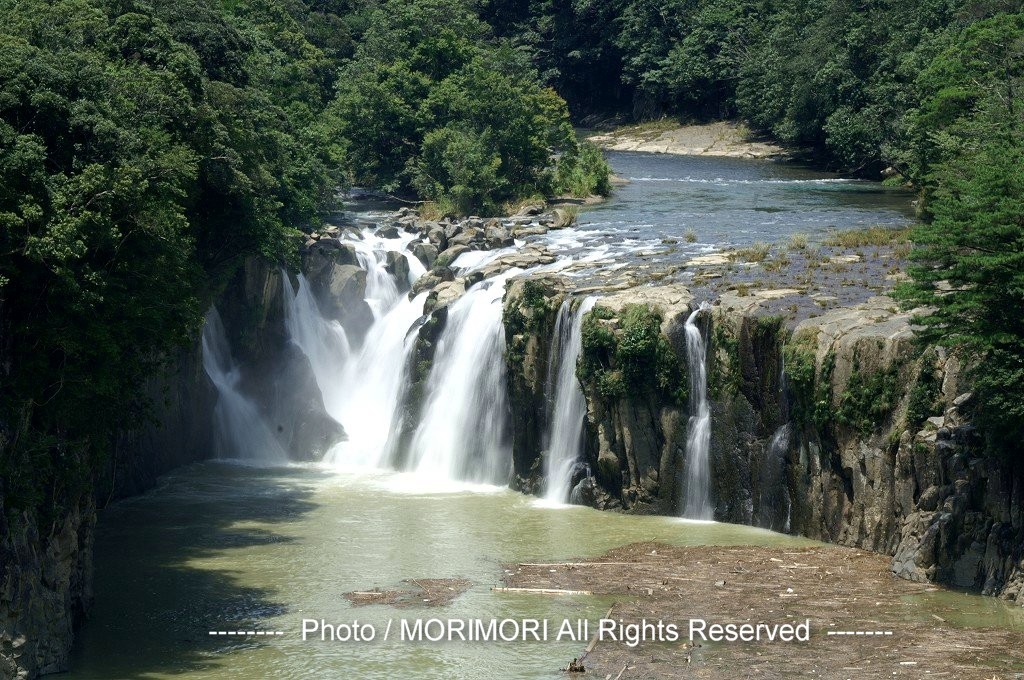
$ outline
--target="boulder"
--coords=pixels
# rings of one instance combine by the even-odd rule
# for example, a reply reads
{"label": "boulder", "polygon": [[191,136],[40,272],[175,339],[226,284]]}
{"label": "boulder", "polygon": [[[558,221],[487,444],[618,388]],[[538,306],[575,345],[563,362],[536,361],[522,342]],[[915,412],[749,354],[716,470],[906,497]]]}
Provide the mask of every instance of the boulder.
{"label": "boulder", "polygon": [[424,304],[424,313],[428,313],[438,308],[449,305],[465,293],[465,285],[461,279],[456,279],[452,281],[441,282],[430,292]]}
{"label": "boulder", "polygon": [[516,214],[516,216],[534,216],[542,214],[544,211],[544,206],[541,204],[530,204],[522,207]]}
{"label": "boulder", "polygon": [[498,224],[494,224],[486,227],[484,232],[488,247],[494,249],[513,245],[514,241],[507,230]]}
{"label": "boulder", "polygon": [[532,226],[520,226],[512,228],[511,236],[515,238],[522,238],[530,236],[542,235],[548,233],[548,227],[540,225],[534,225]]}
{"label": "boulder", "polygon": [[329,277],[334,266],[350,266],[358,268],[358,260],[355,248],[350,244],[331,238],[326,238],[315,242],[303,252],[302,270],[315,287],[326,288],[326,281]]}
{"label": "boulder", "polygon": [[469,227],[463,229],[460,233],[449,239],[449,247],[460,245],[470,246],[476,244],[482,245],[487,241],[483,230],[473,227]]}
{"label": "boulder", "polygon": [[394,251],[388,251],[386,255],[386,262],[385,267],[386,271],[394,277],[399,290],[406,290],[409,286],[410,269],[406,255],[402,253]]}
{"label": "boulder", "polygon": [[342,265],[334,264],[320,281],[320,288],[328,297],[331,302],[343,311],[356,305],[364,300],[366,284],[366,271],[356,265]]}
{"label": "boulder", "polygon": [[576,222],[577,216],[575,211],[570,211],[564,208],[556,208],[553,214],[553,219],[550,225],[550,229],[561,229],[566,228],[572,225]]}
{"label": "boulder", "polygon": [[380,228],[375,232],[375,236],[384,239],[395,239],[400,237],[400,232],[397,226],[389,225]]}
{"label": "boulder", "polygon": [[258,394],[270,396],[290,395],[286,398],[271,398],[263,409],[272,428],[292,460],[312,461],[321,459],[332,445],[346,438],[344,427],[327,413],[320,390],[307,357],[293,342],[283,346],[278,369],[265,372],[258,381],[262,389],[258,390]]}
{"label": "boulder", "polygon": [[448,238],[445,229],[439,226],[436,226],[429,229],[427,234],[428,241],[440,251],[445,250],[448,246]]}
{"label": "boulder", "polygon": [[450,265],[462,254],[470,250],[469,246],[465,245],[454,245],[441,252],[440,254],[435,262],[435,267],[446,267]]}
{"label": "boulder", "polygon": [[328,258],[332,261],[339,264],[358,264],[355,247],[351,244],[334,237],[322,237],[309,247],[310,252],[315,252],[319,255]]}
{"label": "boulder", "polygon": [[453,223],[449,223],[444,226],[444,234],[446,239],[450,240],[461,234],[464,224],[455,222]]}
{"label": "boulder", "polygon": [[431,243],[424,243],[420,242],[412,245],[411,252],[428,270],[432,268],[439,255],[438,247]]}
{"label": "boulder", "polygon": [[411,289],[410,295],[414,296],[426,290],[430,290],[442,282],[453,281],[455,277],[452,271],[446,267],[442,266],[435,266],[434,269],[420,277],[413,285]]}

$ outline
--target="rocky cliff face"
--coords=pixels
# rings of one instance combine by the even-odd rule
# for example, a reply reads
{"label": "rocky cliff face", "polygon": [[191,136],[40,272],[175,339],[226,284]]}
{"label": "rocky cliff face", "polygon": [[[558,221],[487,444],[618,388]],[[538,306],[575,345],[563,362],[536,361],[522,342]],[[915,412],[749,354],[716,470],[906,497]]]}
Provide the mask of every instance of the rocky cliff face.
{"label": "rocky cliff face", "polygon": [[[332,444],[344,437],[343,427],[326,412],[321,393],[308,358],[290,341],[285,319],[285,297],[298,286],[294,276],[277,265],[252,256],[246,259],[227,285],[217,304],[228,333],[232,352],[243,369],[242,389],[258,406],[268,425],[293,460],[319,460]],[[302,268],[309,277],[319,303],[330,309],[333,316],[362,314],[366,305],[362,298],[365,287],[365,271],[360,277],[344,276],[336,271],[353,265],[341,263],[355,262],[354,252],[326,246],[305,250]],[[343,279],[356,288],[353,294],[343,284],[344,295],[331,296],[329,284]],[[357,296],[358,306],[351,301]]]}
{"label": "rocky cliff face", "polygon": [[36,675],[67,670],[73,629],[85,614],[91,599],[91,582],[93,531],[95,524],[95,506],[91,496],[51,523],[41,526],[36,517],[29,513],[0,513],[0,563],[5,567],[0,579],[0,676],[7,678],[30,678]]}
{"label": "rocky cliff face", "polygon": [[526,493],[539,493],[543,484],[543,462],[546,430],[549,424],[549,395],[545,394],[553,334],[557,316],[564,294],[558,278],[524,278],[510,281],[506,289],[503,319],[506,334],[507,374],[513,437],[513,487]]}
{"label": "rocky cliff face", "polygon": [[[970,396],[958,358],[935,349],[923,350],[915,343],[909,317],[886,298],[876,298],[856,307],[834,310],[788,328],[782,318],[766,313],[765,297],[726,294],[700,322],[708,345],[708,385],[712,414],[710,457],[712,495],[715,519],[764,527],[893,555],[893,572],[905,578],[936,581],[1015,599],[1024,597],[1024,470],[1020,463],[984,457],[979,436],[969,421]],[[685,467],[689,395],[683,322],[693,306],[689,291],[676,285],[631,289],[602,298],[583,324],[583,351],[577,371],[587,400],[586,460],[595,471],[593,489],[578,497],[597,507],[679,515]],[[538,416],[529,407],[536,401],[541,358],[546,324],[511,324],[530,310],[543,316],[559,298],[525,303],[524,283],[517,283],[506,298],[506,327],[510,334],[510,390],[513,395],[517,473],[536,472],[545,453],[537,436]],[[531,491],[537,482],[520,485]]]}

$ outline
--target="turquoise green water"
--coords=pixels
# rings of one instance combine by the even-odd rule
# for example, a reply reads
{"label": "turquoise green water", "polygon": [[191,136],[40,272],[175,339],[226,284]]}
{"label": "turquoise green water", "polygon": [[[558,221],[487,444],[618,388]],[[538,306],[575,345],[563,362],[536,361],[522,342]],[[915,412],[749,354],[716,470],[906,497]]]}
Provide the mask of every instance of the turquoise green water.
{"label": "turquoise green water", "polygon": [[[213,463],[190,467],[166,479],[160,489],[112,508],[102,516],[96,549],[95,609],[77,641],[70,678],[279,678],[283,677],[422,678],[560,678],[559,670],[586,645],[574,642],[478,643],[414,643],[380,640],[388,618],[546,618],[559,623],[564,617],[600,619],[609,604],[600,598],[501,594],[492,592],[507,561],[549,561],[596,554],[641,539],[693,545],[810,545],[807,540],[734,525],[692,523],[665,517],[634,517],[582,508],[552,509],[509,490],[465,491],[434,495],[412,494],[401,476],[391,475],[359,479],[308,468],[268,470]],[[473,582],[471,589],[448,606],[437,608],[354,607],[342,595],[347,591],[399,586],[404,578],[466,578]],[[927,597],[912,611],[925,618],[935,611],[955,625],[1024,626],[1023,613],[993,599],[939,591]],[[375,623],[378,639],[371,643],[301,641],[302,618]],[[269,639],[210,638],[208,630],[282,630],[286,635]]]}
{"label": "turquoise green water", "polygon": [[[350,644],[300,640],[302,617],[349,623],[354,618],[379,625],[381,636],[388,617],[501,618],[599,618],[607,609],[606,602],[586,597],[557,598],[490,592],[501,579],[503,561],[545,561],[596,554],[630,542],[653,539],[679,544],[808,544],[805,540],[734,525],[689,523],[666,517],[633,517],[581,508],[551,509],[508,489],[427,495],[405,492],[400,475],[358,479],[307,468],[267,470],[220,464],[203,464],[170,476],[159,490],[116,506],[102,516],[96,551],[96,605],[77,642],[72,678],[159,678],[184,675],[190,678],[323,677],[389,678],[398,673],[416,678],[493,677],[557,678],[561,667],[586,645],[570,643],[388,643]],[[346,591],[397,586],[403,578],[467,578],[475,585],[448,607],[398,610],[384,606],[354,607],[342,596]],[[270,640],[209,638],[208,630],[281,630],[287,634]]]}

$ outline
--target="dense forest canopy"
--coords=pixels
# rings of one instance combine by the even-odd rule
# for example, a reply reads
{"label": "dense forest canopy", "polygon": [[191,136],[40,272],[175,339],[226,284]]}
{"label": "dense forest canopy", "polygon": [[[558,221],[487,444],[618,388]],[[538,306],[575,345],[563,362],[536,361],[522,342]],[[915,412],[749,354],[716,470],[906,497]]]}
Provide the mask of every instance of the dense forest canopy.
{"label": "dense forest canopy", "polygon": [[739,118],[832,167],[877,175],[885,167],[921,189],[926,220],[918,230],[915,279],[902,293],[909,302],[934,305],[927,337],[967,348],[979,356],[977,376],[996,445],[1024,436],[1024,336],[1019,311],[1024,301],[1020,89],[1024,25],[1018,4],[1007,0],[610,0],[223,0],[0,0],[0,348],[3,389],[0,398],[0,473],[4,506],[50,509],[75,496],[109,451],[114,431],[142,412],[136,388],[161,360],[195,336],[212,292],[241,257],[255,252],[279,261],[294,257],[297,229],[317,224],[345,183],[359,183],[435,202],[441,213],[493,213],[527,197],[608,192],[608,168],[597,149],[577,141],[568,116]]}

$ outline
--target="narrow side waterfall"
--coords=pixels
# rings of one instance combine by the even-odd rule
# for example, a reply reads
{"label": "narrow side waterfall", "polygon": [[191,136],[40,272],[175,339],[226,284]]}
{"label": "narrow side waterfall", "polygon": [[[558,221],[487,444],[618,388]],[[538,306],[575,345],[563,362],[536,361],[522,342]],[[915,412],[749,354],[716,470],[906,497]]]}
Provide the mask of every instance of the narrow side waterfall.
{"label": "narrow side waterfall", "polygon": [[770,518],[781,518],[780,522],[770,521],[766,528],[785,532],[789,532],[791,517],[791,503],[786,484],[786,457],[790,439],[791,427],[787,422],[776,429],[770,442],[761,481],[762,487],[761,502],[764,516]]}
{"label": "narrow side waterfall", "polygon": [[511,471],[511,454],[508,438],[508,410],[505,387],[504,331],[502,323],[502,299],[506,280],[519,270],[510,271],[476,285],[452,305],[445,328],[438,342],[437,351],[428,381],[422,419],[413,436],[410,457],[417,475],[427,489],[436,488],[452,480],[489,484],[506,484]]}
{"label": "narrow side waterfall", "polygon": [[217,401],[214,410],[214,454],[216,458],[232,459],[261,464],[279,464],[287,461],[287,454],[265,422],[255,403],[241,393],[239,387],[241,373],[232,356],[223,323],[215,307],[211,307],[207,314],[202,334],[202,356],[204,369],[217,390]]}
{"label": "narrow side waterfall", "polygon": [[713,519],[713,510],[710,497],[710,479],[709,456],[711,417],[707,391],[706,343],[700,329],[695,322],[700,313],[710,309],[708,302],[704,302],[692,312],[685,323],[685,330],[689,371],[690,407],[686,449],[686,475],[684,491],[685,502],[683,516],[687,518],[706,520]]}
{"label": "narrow side waterfall", "polygon": [[583,299],[575,313],[571,309],[572,299],[568,298],[562,303],[556,323],[548,364],[547,393],[552,400],[549,415],[547,454],[545,465],[546,488],[544,498],[547,502],[561,504],[569,500],[572,475],[582,452],[584,418],[586,414],[586,402],[576,374],[577,361],[581,350],[581,329],[583,318],[593,307],[598,298],[590,296]]}

